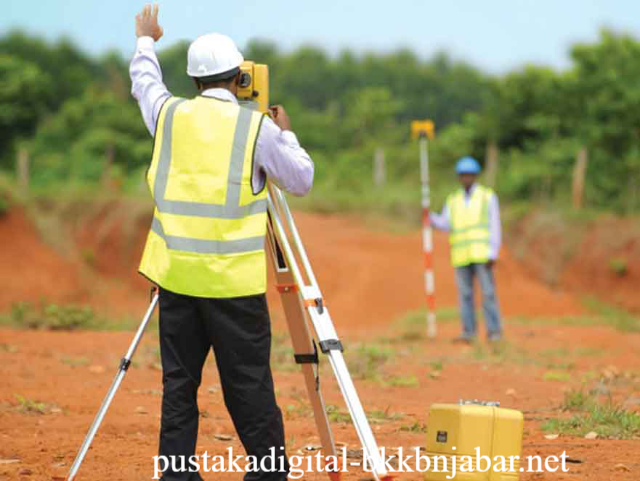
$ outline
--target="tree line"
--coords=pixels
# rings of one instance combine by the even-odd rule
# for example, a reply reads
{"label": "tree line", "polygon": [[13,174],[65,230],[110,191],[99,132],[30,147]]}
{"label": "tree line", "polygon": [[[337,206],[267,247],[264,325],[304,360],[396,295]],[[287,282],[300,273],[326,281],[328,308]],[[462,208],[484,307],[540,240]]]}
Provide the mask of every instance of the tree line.
{"label": "tree line", "polygon": [[[441,52],[426,60],[407,48],[389,53],[355,53],[346,49],[334,57],[315,46],[304,46],[287,53],[269,41],[250,41],[244,50],[246,58],[270,65],[272,102],[285,105],[293,121],[293,128],[316,162],[317,184],[322,195],[376,199],[379,187],[400,202],[412,202],[419,196],[417,148],[409,139],[409,121],[428,117],[436,122],[437,135],[431,146],[434,192],[441,199],[454,182],[453,165],[458,156],[473,155],[484,163],[491,159],[492,182],[505,200],[570,203],[571,182],[576,170],[584,172],[585,203],[590,207],[636,213],[640,205],[640,42],[631,35],[603,30],[595,43],[573,45],[570,50],[570,66],[562,71],[539,65],[527,65],[502,75],[492,75]],[[13,175],[18,157],[29,158],[29,182],[35,186],[65,185],[70,182],[98,182],[107,175],[124,189],[140,185],[150,157],[151,140],[129,91],[128,60],[114,51],[94,59],[65,39],[51,43],[15,30],[0,39],[0,169]],[[181,42],[159,51],[165,82],[174,95],[195,96],[195,88],[185,72],[188,43]],[[373,186],[374,156],[384,152],[387,187]]]}

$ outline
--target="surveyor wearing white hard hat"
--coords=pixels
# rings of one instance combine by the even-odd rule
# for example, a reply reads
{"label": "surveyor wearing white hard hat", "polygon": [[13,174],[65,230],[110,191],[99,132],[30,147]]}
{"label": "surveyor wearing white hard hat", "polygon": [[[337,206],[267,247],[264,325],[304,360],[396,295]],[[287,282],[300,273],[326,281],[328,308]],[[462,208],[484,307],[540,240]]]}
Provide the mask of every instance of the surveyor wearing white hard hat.
{"label": "surveyor wearing white hard hat", "polygon": [[[154,44],[163,34],[157,20],[158,8],[148,6],[136,17],[137,49],[130,67],[133,96],[137,99],[145,123],[154,140],[154,155],[147,175],[156,207],[153,221],[139,270],[160,287],[159,337],[163,376],[163,395],[159,455],[188,459],[195,454],[199,418],[197,393],[208,352],[214,348],[225,403],[247,454],[260,461],[274,450],[277,472],[262,471],[246,473],[245,481],[286,481],[288,472],[282,416],[276,402],[269,360],[271,333],[266,298],[266,264],[264,246],[266,227],[266,178],[292,194],[305,195],[311,188],[315,166],[291,130],[289,118],[282,106],[270,107],[270,117],[241,107],[236,99],[243,57],[230,37],[216,33],[200,36],[189,46],[187,72],[200,92],[193,100],[173,97],[164,84]],[[182,472],[169,464],[162,480],[201,480],[199,473]]]}

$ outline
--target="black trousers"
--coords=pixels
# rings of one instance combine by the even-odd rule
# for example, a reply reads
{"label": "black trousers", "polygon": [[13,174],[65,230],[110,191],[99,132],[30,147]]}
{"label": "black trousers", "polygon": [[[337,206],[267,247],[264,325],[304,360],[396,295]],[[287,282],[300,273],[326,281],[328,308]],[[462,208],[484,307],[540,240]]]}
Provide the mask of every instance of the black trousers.
{"label": "black trousers", "polygon": [[[281,411],[276,403],[270,363],[271,334],[270,321],[265,295],[261,295],[224,299],[207,299],[180,295],[160,288],[160,311],[159,330],[163,380],[162,415],[159,454],[169,458],[183,456],[187,461],[195,453],[199,416],[197,394],[205,361],[211,348],[214,352],[219,373],[225,403],[246,453],[259,459],[270,454],[270,448],[275,448],[276,470],[280,465],[280,456],[284,456],[285,438]],[[245,474],[245,481],[283,481],[287,479],[287,472],[254,472]],[[202,479],[198,473],[178,472],[170,469],[163,474],[164,481],[193,481]],[[284,466],[288,471],[288,462],[284,457]],[[178,457],[175,467],[181,469]],[[246,459],[237,464],[244,467]]]}

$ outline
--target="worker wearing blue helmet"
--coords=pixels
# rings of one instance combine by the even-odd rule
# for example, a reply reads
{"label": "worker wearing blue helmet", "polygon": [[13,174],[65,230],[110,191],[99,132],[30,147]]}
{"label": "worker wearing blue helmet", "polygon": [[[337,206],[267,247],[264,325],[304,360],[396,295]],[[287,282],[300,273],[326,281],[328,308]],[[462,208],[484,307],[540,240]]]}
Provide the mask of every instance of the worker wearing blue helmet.
{"label": "worker wearing blue helmet", "polygon": [[493,190],[477,183],[477,178],[481,171],[479,163],[473,157],[463,157],[456,163],[456,172],[462,187],[449,195],[441,214],[431,213],[431,221],[434,228],[450,232],[451,260],[456,272],[463,331],[461,336],[455,341],[469,343],[477,337],[476,318],[474,300],[474,278],[478,277],[482,292],[484,317],[489,341],[499,341],[502,336],[502,328],[496,293],[493,267],[498,257],[501,241],[501,228],[498,199]]}

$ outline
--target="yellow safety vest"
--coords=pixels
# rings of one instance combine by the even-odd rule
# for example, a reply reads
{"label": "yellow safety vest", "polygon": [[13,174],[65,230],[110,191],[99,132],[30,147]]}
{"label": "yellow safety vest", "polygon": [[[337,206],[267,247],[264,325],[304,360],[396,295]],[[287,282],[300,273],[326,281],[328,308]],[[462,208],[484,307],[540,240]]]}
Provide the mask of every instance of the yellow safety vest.
{"label": "yellow safety vest", "polygon": [[450,221],[450,231],[451,261],[454,267],[460,267],[475,263],[486,263],[489,259],[490,249],[489,206],[491,198],[494,194],[492,189],[477,184],[469,200],[465,203],[465,191],[461,189],[451,194],[447,199]]}
{"label": "yellow safety vest", "polygon": [[260,294],[266,292],[266,259],[264,247],[267,217],[266,189],[254,195],[251,183],[254,151],[263,115],[232,103],[210,98],[198,97],[192,100],[170,98],[162,108],[157,124],[152,162],[147,177],[155,205],[154,217],[139,269],[142,274],[165,289],[176,293],[199,297],[226,298]]}

